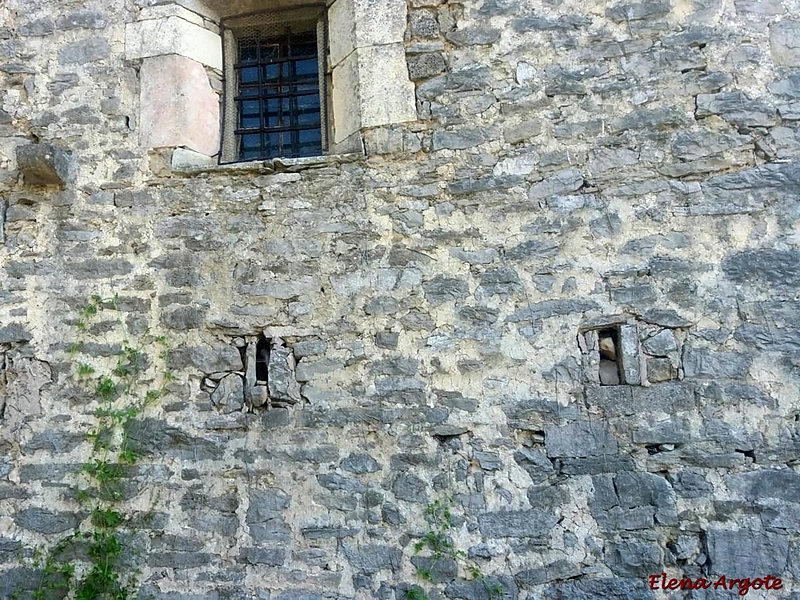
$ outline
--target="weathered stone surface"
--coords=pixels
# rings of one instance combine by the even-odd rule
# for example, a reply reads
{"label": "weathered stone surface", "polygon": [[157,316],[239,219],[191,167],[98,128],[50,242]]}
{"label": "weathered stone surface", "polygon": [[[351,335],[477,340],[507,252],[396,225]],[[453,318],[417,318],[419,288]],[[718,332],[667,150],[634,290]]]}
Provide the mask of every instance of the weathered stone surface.
{"label": "weathered stone surface", "polygon": [[240,375],[232,373],[220,380],[217,386],[210,395],[211,402],[225,414],[241,411],[244,404],[244,381]]}
{"label": "weathered stone surface", "polygon": [[295,376],[295,368],[296,362],[291,349],[273,346],[269,355],[268,368],[268,384],[269,394],[272,399],[290,403],[295,403],[301,400],[299,384]]}
{"label": "weathered stone surface", "polygon": [[788,502],[800,502],[800,475],[789,469],[783,468],[781,469],[765,469],[746,473],[729,475],[725,480],[727,486],[750,500],[763,500],[773,498]]}
{"label": "weathered stone surface", "polygon": [[800,66],[800,31],[800,21],[787,19],[771,23],[769,27],[769,36],[771,55],[776,64],[784,66],[795,67]]}
{"label": "weathered stone surface", "polygon": [[778,117],[776,109],[764,103],[752,100],[747,95],[740,91],[715,94],[701,94],[697,96],[696,117],[703,118],[712,115],[719,115],[724,119],[734,125],[767,127],[778,124]]}
{"label": "weathered stone surface", "polygon": [[171,368],[182,369],[190,366],[197,369],[203,373],[210,373],[224,371],[235,371],[244,369],[241,355],[235,346],[221,344],[216,346],[202,346],[177,348],[170,351],[169,360]]}
{"label": "weathered stone surface", "polygon": [[77,162],[72,152],[51,144],[25,144],[16,147],[16,156],[18,168],[23,175],[26,184],[32,185],[57,186],[64,187],[75,180],[77,169]]}
{"label": "weathered stone surface", "polygon": [[342,460],[341,467],[346,471],[357,474],[371,473],[380,470],[380,465],[373,457],[367,454],[351,454],[351,455]]}
{"label": "weathered stone surface", "polygon": [[612,572],[622,577],[645,578],[650,574],[660,572],[663,561],[662,551],[656,543],[637,540],[627,540],[617,543],[611,543],[606,547],[605,558]]}
{"label": "weathered stone surface", "polygon": [[568,169],[557,173],[531,187],[528,193],[529,200],[537,200],[547,198],[554,195],[563,194],[577,191],[583,186],[584,180],[580,172],[575,169]]}
{"label": "weathered stone surface", "polygon": [[345,555],[355,570],[360,573],[369,574],[374,574],[384,570],[395,572],[401,567],[402,555],[402,551],[391,546],[375,545],[368,545],[363,547],[357,548],[349,544],[344,544],[344,551]]}
{"label": "weathered stone surface", "polygon": [[755,532],[742,529],[732,530],[711,529],[707,535],[707,543],[711,572],[718,574],[728,574],[754,572],[767,573],[780,577],[786,570],[789,546],[787,539],[782,536],[766,533]]}
{"label": "weathered stone surface", "polygon": [[732,352],[712,351],[702,348],[695,348],[689,345],[685,350],[683,356],[684,373],[687,377],[710,378],[731,378],[742,379],[746,377],[750,366],[750,359],[745,355],[737,354]]}
{"label": "weathered stone surface", "polygon": [[453,600],[459,599],[470,600],[491,600],[495,597],[512,600],[518,598],[518,590],[517,585],[513,578],[506,576],[491,576],[484,579],[474,579],[470,581],[458,581],[450,583],[445,589],[444,596]]}
{"label": "weathered stone surface", "polygon": [[392,491],[397,499],[417,503],[423,503],[427,501],[428,497],[428,487],[426,483],[411,473],[402,473],[395,478],[392,487]]}
{"label": "weathered stone surface", "polygon": [[478,516],[478,524],[481,534],[487,537],[509,537],[513,538],[528,537],[540,537],[547,536],[552,528],[557,523],[558,519],[555,515],[549,512],[537,509],[525,511],[510,511],[485,513]]}
{"label": "weathered stone surface", "polygon": [[423,286],[425,296],[429,303],[435,306],[450,301],[464,299],[469,295],[469,290],[467,282],[460,279],[438,276]]}
{"label": "weathered stone surface", "polygon": [[722,268],[727,277],[736,282],[746,285],[764,284],[780,288],[797,287],[800,283],[800,273],[795,267],[800,259],[800,252],[791,250],[758,249],[760,250],[748,250],[730,255],[722,264]]}
{"label": "weathered stone surface", "polygon": [[99,61],[106,58],[110,52],[110,46],[106,38],[96,37],[89,38],[67,44],[58,52],[58,60],[60,64],[65,65],[85,64]]}
{"label": "weathered stone surface", "polygon": [[68,530],[76,528],[82,519],[82,517],[76,513],[59,513],[40,508],[26,508],[16,513],[14,517],[14,522],[21,528],[44,534],[50,534],[61,533]]}
{"label": "weathered stone surface", "polygon": [[607,427],[600,423],[586,421],[574,423],[560,427],[550,427],[545,430],[545,445],[548,457],[587,457],[608,454],[616,454],[618,449],[617,442]]}
{"label": "weathered stone surface", "polygon": [[445,72],[446,68],[446,64],[443,56],[439,53],[426,53],[408,57],[408,62],[409,78],[413,81],[418,81],[430,78]]}
{"label": "weathered stone surface", "polygon": [[20,323],[11,323],[0,328],[0,343],[26,342],[32,340],[32,335],[26,328],[24,324]]}
{"label": "weathered stone surface", "polygon": [[555,584],[545,589],[545,596],[546,600],[628,600],[634,598],[644,600],[651,600],[656,597],[644,581],[639,578],[630,579],[618,578],[585,578],[559,584]]}
{"label": "weathered stone surface", "polygon": [[177,55],[169,55],[144,58],[140,72],[141,86],[141,127],[139,133],[140,144],[145,148],[171,147],[184,146],[201,154],[211,156],[219,152],[219,102],[216,94],[211,87],[203,65],[189,58]]}
{"label": "weathered stone surface", "polygon": [[135,452],[148,455],[171,454],[188,458],[193,456],[195,460],[211,459],[221,457],[224,451],[222,444],[212,439],[195,437],[176,427],[170,426],[166,422],[151,418],[128,421],[126,429],[129,447]]}

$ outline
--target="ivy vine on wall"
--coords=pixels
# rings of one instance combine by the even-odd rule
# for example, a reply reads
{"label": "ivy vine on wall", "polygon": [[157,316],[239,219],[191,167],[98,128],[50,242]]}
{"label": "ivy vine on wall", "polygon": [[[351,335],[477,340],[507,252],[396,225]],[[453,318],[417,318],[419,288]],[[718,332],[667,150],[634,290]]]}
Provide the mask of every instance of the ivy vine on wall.
{"label": "ivy vine on wall", "polygon": [[[40,548],[33,555],[32,564],[40,574],[34,589],[19,590],[14,597],[38,600],[60,600],[67,597],[77,600],[129,600],[137,596],[139,572],[134,548],[130,547],[141,518],[129,511],[131,497],[127,492],[139,458],[128,442],[127,425],[161,397],[174,377],[166,367],[168,348],[167,340],[148,331],[131,341],[117,305],[117,296],[105,299],[94,294],[80,310],[75,324],[76,337],[68,352],[73,379],[87,392],[86,412],[91,415],[91,425],[85,434],[91,446],[90,455],[74,476],[74,497],[85,517],[78,527],[49,548]],[[121,339],[113,359],[91,358],[84,352],[87,342],[103,331],[111,332]],[[101,317],[105,320],[102,327],[94,327]]]}

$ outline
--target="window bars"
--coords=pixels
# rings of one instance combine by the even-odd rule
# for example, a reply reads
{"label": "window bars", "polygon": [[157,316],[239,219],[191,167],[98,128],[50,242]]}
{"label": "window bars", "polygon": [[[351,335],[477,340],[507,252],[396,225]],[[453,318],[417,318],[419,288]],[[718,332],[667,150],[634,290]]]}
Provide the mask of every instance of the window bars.
{"label": "window bars", "polygon": [[291,158],[322,155],[327,148],[327,108],[326,59],[327,43],[325,5],[313,4],[280,11],[258,12],[226,19],[222,22],[225,57],[225,94],[221,162],[233,162],[282,157]]}

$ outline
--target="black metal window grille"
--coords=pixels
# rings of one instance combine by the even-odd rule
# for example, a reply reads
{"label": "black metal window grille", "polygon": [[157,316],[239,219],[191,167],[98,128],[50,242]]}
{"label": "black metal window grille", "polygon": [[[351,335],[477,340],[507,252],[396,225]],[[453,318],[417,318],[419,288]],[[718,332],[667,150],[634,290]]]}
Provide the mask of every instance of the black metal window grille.
{"label": "black metal window grille", "polygon": [[322,155],[326,147],[326,92],[324,66],[325,48],[324,11],[318,6],[307,10],[278,13],[265,13],[240,17],[247,25],[231,29],[235,38],[235,59],[230,76],[236,80],[235,88],[226,86],[226,93],[235,92],[234,103],[226,102],[226,107],[236,110],[233,160],[241,161],[281,157],[290,158]]}

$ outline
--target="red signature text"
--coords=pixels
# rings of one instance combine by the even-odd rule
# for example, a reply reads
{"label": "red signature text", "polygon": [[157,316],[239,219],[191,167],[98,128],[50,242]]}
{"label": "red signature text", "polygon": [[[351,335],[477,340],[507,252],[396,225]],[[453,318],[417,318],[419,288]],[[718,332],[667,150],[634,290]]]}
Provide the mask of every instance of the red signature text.
{"label": "red signature text", "polygon": [[781,579],[770,575],[754,578],[727,578],[723,574],[715,580],[711,580],[703,578],[684,578],[680,579],[674,578],[667,578],[666,572],[648,576],[650,590],[664,589],[662,590],[706,589],[710,588],[728,590],[737,590],[738,595],[745,596],[752,590],[764,589],[769,590],[782,590],[783,584]]}

